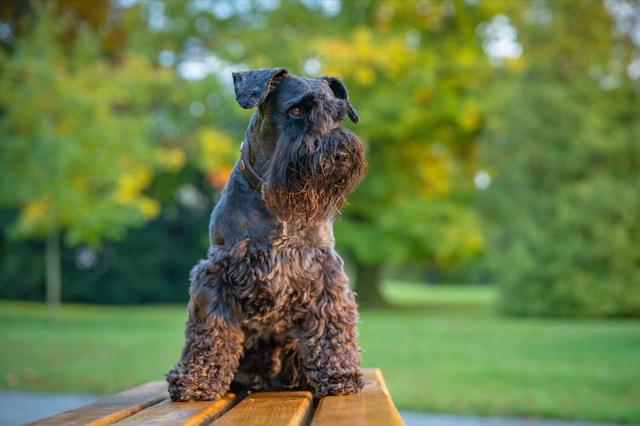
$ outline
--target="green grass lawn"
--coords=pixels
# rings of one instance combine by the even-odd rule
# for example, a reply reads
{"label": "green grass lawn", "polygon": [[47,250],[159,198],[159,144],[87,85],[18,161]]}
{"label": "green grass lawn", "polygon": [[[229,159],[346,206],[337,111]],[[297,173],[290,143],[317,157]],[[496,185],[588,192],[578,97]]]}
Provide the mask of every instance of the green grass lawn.
{"label": "green grass lawn", "polygon": [[[388,298],[406,308],[362,313],[361,340],[365,365],[381,367],[399,409],[484,415],[567,418],[630,423],[640,421],[640,322],[621,320],[586,321],[501,318],[494,315],[491,308],[496,293],[490,288],[464,286],[436,288],[406,283],[388,283],[384,290]],[[37,304],[0,301],[0,385],[5,388],[77,392],[110,393],[161,377],[177,359],[182,342],[185,306],[115,307],[66,305],[57,321],[49,320],[45,306]]]}

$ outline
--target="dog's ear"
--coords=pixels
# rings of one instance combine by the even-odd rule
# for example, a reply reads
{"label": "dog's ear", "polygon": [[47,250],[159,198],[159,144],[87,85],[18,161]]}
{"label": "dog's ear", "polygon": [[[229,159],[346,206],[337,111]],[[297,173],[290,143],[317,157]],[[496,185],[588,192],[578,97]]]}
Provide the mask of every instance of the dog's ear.
{"label": "dog's ear", "polygon": [[241,106],[246,109],[252,108],[260,104],[265,100],[277,81],[288,74],[288,70],[284,68],[274,68],[270,69],[262,69],[239,72],[232,72],[236,99]]}
{"label": "dog's ear", "polygon": [[344,84],[341,80],[335,77],[326,77],[321,77],[326,81],[336,97],[343,100],[347,103],[348,110],[348,115],[353,123],[358,123],[360,119],[356,111],[351,104],[349,100],[348,90]]}

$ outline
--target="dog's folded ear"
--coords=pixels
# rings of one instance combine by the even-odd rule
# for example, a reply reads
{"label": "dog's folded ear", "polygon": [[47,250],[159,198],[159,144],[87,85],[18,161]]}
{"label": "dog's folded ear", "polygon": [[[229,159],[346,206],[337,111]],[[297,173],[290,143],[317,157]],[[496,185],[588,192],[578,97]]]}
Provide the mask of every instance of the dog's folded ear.
{"label": "dog's folded ear", "polygon": [[275,85],[277,81],[288,74],[288,70],[284,68],[272,68],[270,69],[261,69],[246,71],[232,73],[236,98],[239,104],[245,109],[249,109],[261,104],[266,98]]}
{"label": "dog's folded ear", "polygon": [[356,111],[351,104],[349,100],[348,90],[343,82],[339,79],[335,77],[328,77],[326,76],[321,78],[326,80],[329,86],[333,92],[336,97],[343,100],[347,103],[348,111],[348,115],[353,123],[358,123],[360,119]]}

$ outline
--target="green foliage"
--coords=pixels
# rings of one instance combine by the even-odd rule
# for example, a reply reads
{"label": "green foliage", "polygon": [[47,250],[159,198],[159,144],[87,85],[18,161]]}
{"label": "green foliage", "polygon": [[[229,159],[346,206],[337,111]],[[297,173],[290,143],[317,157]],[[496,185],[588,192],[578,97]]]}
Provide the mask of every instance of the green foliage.
{"label": "green foliage", "polygon": [[[188,273],[196,261],[204,256],[209,245],[207,229],[210,211],[215,200],[207,193],[210,187],[204,176],[192,167],[187,166],[178,174],[164,174],[157,176],[148,191],[150,197],[164,201],[161,214],[141,227],[130,230],[124,240],[106,241],[99,247],[81,245],[77,247],[67,246],[62,247],[62,275],[64,279],[64,301],[103,304],[128,304],[184,302],[188,299]],[[40,261],[45,245],[34,240],[18,241],[0,237],[0,294],[2,298],[39,301],[44,299],[44,263]],[[5,214],[0,217],[0,227],[10,223],[15,215]]]}
{"label": "green foliage", "polygon": [[[326,9],[326,3],[285,0],[278,2],[153,1],[132,3],[61,0],[54,6],[43,2],[24,3],[22,8],[0,5],[0,20],[11,23],[12,37],[0,39],[0,206],[7,235],[38,239],[60,229],[70,244],[63,252],[66,300],[106,302],[163,301],[177,298],[189,268],[206,250],[206,217],[238,156],[237,148],[251,113],[237,106],[228,74],[238,68],[282,66],[310,76],[333,74],[344,78],[363,121],[353,128],[367,144],[370,173],[335,223],[338,247],[362,278],[357,286],[362,302],[368,290],[376,290],[386,267],[440,272],[486,278],[480,256],[487,253],[493,280],[501,284],[503,311],[541,315],[639,315],[638,231],[639,83],[627,71],[640,55],[621,25],[613,21],[614,8],[625,9],[626,2],[579,2],[365,1],[342,1],[340,11]],[[42,267],[29,267],[40,254],[38,242],[18,243],[0,239],[0,295],[35,299],[42,295]],[[486,55],[487,25],[507,16],[525,50],[519,59],[496,61]],[[83,244],[104,244],[96,265],[85,271],[76,264]],[[472,175],[485,168],[494,182],[477,200]],[[203,201],[197,209],[177,201],[189,185]],[[153,250],[154,256],[144,268],[129,260]],[[126,228],[141,227],[123,240]]]}
{"label": "green foliage", "polygon": [[[42,236],[59,227],[67,230],[68,243],[93,242],[121,237],[127,226],[138,225],[159,213],[159,203],[170,204],[171,194],[152,199],[147,191],[161,167],[151,161],[159,143],[182,147],[169,152],[178,164],[183,150],[187,161],[203,172],[214,189],[220,189],[233,163],[249,115],[235,104],[232,91],[221,84],[216,73],[189,81],[179,78],[185,64],[200,64],[209,57],[220,63],[222,74],[229,74],[232,63],[247,67],[286,66],[298,74],[334,74],[344,77],[363,122],[356,129],[368,144],[371,173],[345,210],[336,230],[340,249],[359,265],[402,265],[415,260],[449,268],[479,253],[484,245],[475,211],[470,210],[476,139],[483,124],[483,109],[474,90],[491,70],[473,28],[498,10],[495,6],[457,1],[454,6],[439,2],[428,8],[412,2],[344,2],[338,16],[297,1],[287,1],[277,8],[250,2],[227,18],[192,2],[137,3],[128,9],[102,2],[97,9],[119,9],[113,24],[106,24],[106,12],[85,10],[73,2],[61,2],[56,13],[74,18],[71,34],[52,27],[41,14],[34,13],[35,30],[22,32],[8,58],[12,74],[23,75],[28,67],[38,72],[34,82],[19,87],[7,72],[4,82],[18,108],[6,117],[8,126],[21,119],[15,115],[38,101],[32,93],[46,93],[56,113],[52,119],[50,110],[31,108],[31,132],[6,127],[24,139],[21,150],[39,151],[52,164],[47,187],[35,192],[33,181],[43,182],[42,176],[25,172],[40,165],[25,167],[16,160],[24,151],[4,157],[14,166],[6,183],[21,182],[20,198],[10,198],[4,203],[22,209],[15,231],[24,236]],[[141,32],[162,9],[165,23],[161,29]],[[154,65],[161,51],[175,58],[160,67]],[[126,203],[114,202],[114,192],[128,188]],[[61,81],[59,90],[48,89],[47,78]],[[360,292],[377,287],[377,279],[361,285]],[[131,157],[125,171],[121,156]],[[54,132],[39,125],[48,120]],[[46,55],[35,55],[36,44]],[[304,66],[317,61],[317,70]],[[62,136],[57,127],[68,129]]]}
{"label": "green foliage", "polygon": [[[489,3],[439,2],[428,4],[413,2],[381,1],[377,2],[342,2],[343,11],[338,16],[328,18],[320,13],[306,21],[291,20],[292,8],[282,8],[265,15],[267,24],[276,31],[249,30],[237,36],[246,45],[260,44],[241,59],[254,66],[266,66],[278,62],[304,72],[310,60],[319,67],[308,71],[312,74],[336,75],[344,79],[362,120],[354,129],[366,141],[370,174],[354,194],[335,225],[338,248],[355,264],[357,289],[361,305],[378,305],[384,303],[378,288],[384,267],[418,262],[448,269],[477,255],[484,249],[484,240],[475,211],[471,208],[473,191],[472,176],[476,168],[475,146],[484,122],[484,113],[478,88],[492,71],[475,30],[476,26],[500,10],[501,6]],[[281,51],[274,47],[285,37],[291,49]],[[267,57],[259,52],[275,52]]]}
{"label": "green foliage", "polygon": [[[362,121],[352,127],[367,143],[370,173],[335,223],[338,248],[358,265],[400,265],[415,261],[434,264],[446,268],[471,258],[482,251],[484,243],[475,211],[471,208],[473,191],[472,176],[476,166],[475,146],[484,121],[484,113],[477,88],[492,70],[474,28],[501,8],[491,4],[465,2],[424,4],[392,1],[366,2],[342,2],[342,11],[334,16],[295,1],[284,1],[281,7],[271,10],[255,5],[225,21],[202,9],[192,18],[199,22],[208,22],[220,32],[199,32],[197,38],[215,54],[232,63],[242,63],[250,67],[286,66],[294,73],[312,76],[335,75],[344,79]],[[190,12],[173,6],[169,12],[177,33]],[[374,280],[357,284],[360,295],[379,284]]]}
{"label": "green foliage", "polygon": [[14,235],[26,237],[42,237],[58,230],[66,230],[67,240],[74,245],[83,242],[95,244],[106,238],[119,238],[127,227],[140,224],[157,215],[160,208],[158,202],[143,194],[156,171],[180,168],[184,160],[182,151],[162,148],[152,141],[150,109],[154,107],[171,78],[169,73],[156,69],[141,55],[128,52],[122,54],[115,65],[100,57],[99,38],[87,31],[81,31],[76,40],[64,46],[59,42],[67,25],[55,17],[50,3],[37,7],[33,29],[16,41],[12,54],[3,56],[0,67],[0,122],[2,186],[0,193],[0,206],[20,209],[20,215],[13,228]]}
{"label": "green foliage", "polygon": [[[483,145],[487,167],[495,173],[495,181],[481,199],[481,205],[492,226],[488,255],[498,281],[502,287],[502,311],[515,314],[574,316],[640,316],[640,252],[636,249],[640,236],[640,175],[640,80],[629,78],[626,72],[632,51],[638,52],[637,46],[611,32],[613,18],[601,4],[581,3],[580,22],[574,22],[575,8],[560,2],[550,4],[553,17],[550,23],[522,24],[521,31],[524,48],[539,55],[525,70],[497,86],[500,99]],[[585,52],[583,46],[592,44],[598,50]]]}
{"label": "green foliage", "polygon": [[464,3],[435,3],[429,6],[413,2],[371,2],[367,21],[353,23],[354,29],[347,34],[316,41],[317,56],[323,64],[322,73],[341,75],[346,80],[363,121],[356,129],[368,143],[368,157],[371,174],[352,198],[337,226],[338,241],[359,261],[401,264],[419,259],[446,268],[479,253],[484,244],[474,210],[469,209],[473,190],[471,177],[476,168],[474,151],[484,114],[476,89],[491,70],[488,61],[480,47],[480,40],[471,29],[495,12],[492,5]]}

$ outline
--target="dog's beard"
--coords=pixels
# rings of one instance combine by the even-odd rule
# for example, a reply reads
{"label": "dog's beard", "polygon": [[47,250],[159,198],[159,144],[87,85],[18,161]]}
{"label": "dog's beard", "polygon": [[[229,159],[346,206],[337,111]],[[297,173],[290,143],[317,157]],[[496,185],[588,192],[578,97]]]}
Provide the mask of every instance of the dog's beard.
{"label": "dog's beard", "polygon": [[[342,128],[336,128],[320,139],[306,134],[293,140],[279,139],[267,168],[263,197],[267,207],[280,221],[308,225],[318,224],[333,216],[345,202],[347,196],[361,181],[366,171],[366,161],[362,142],[353,134]],[[337,154],[343,152],[342,158]]]}

